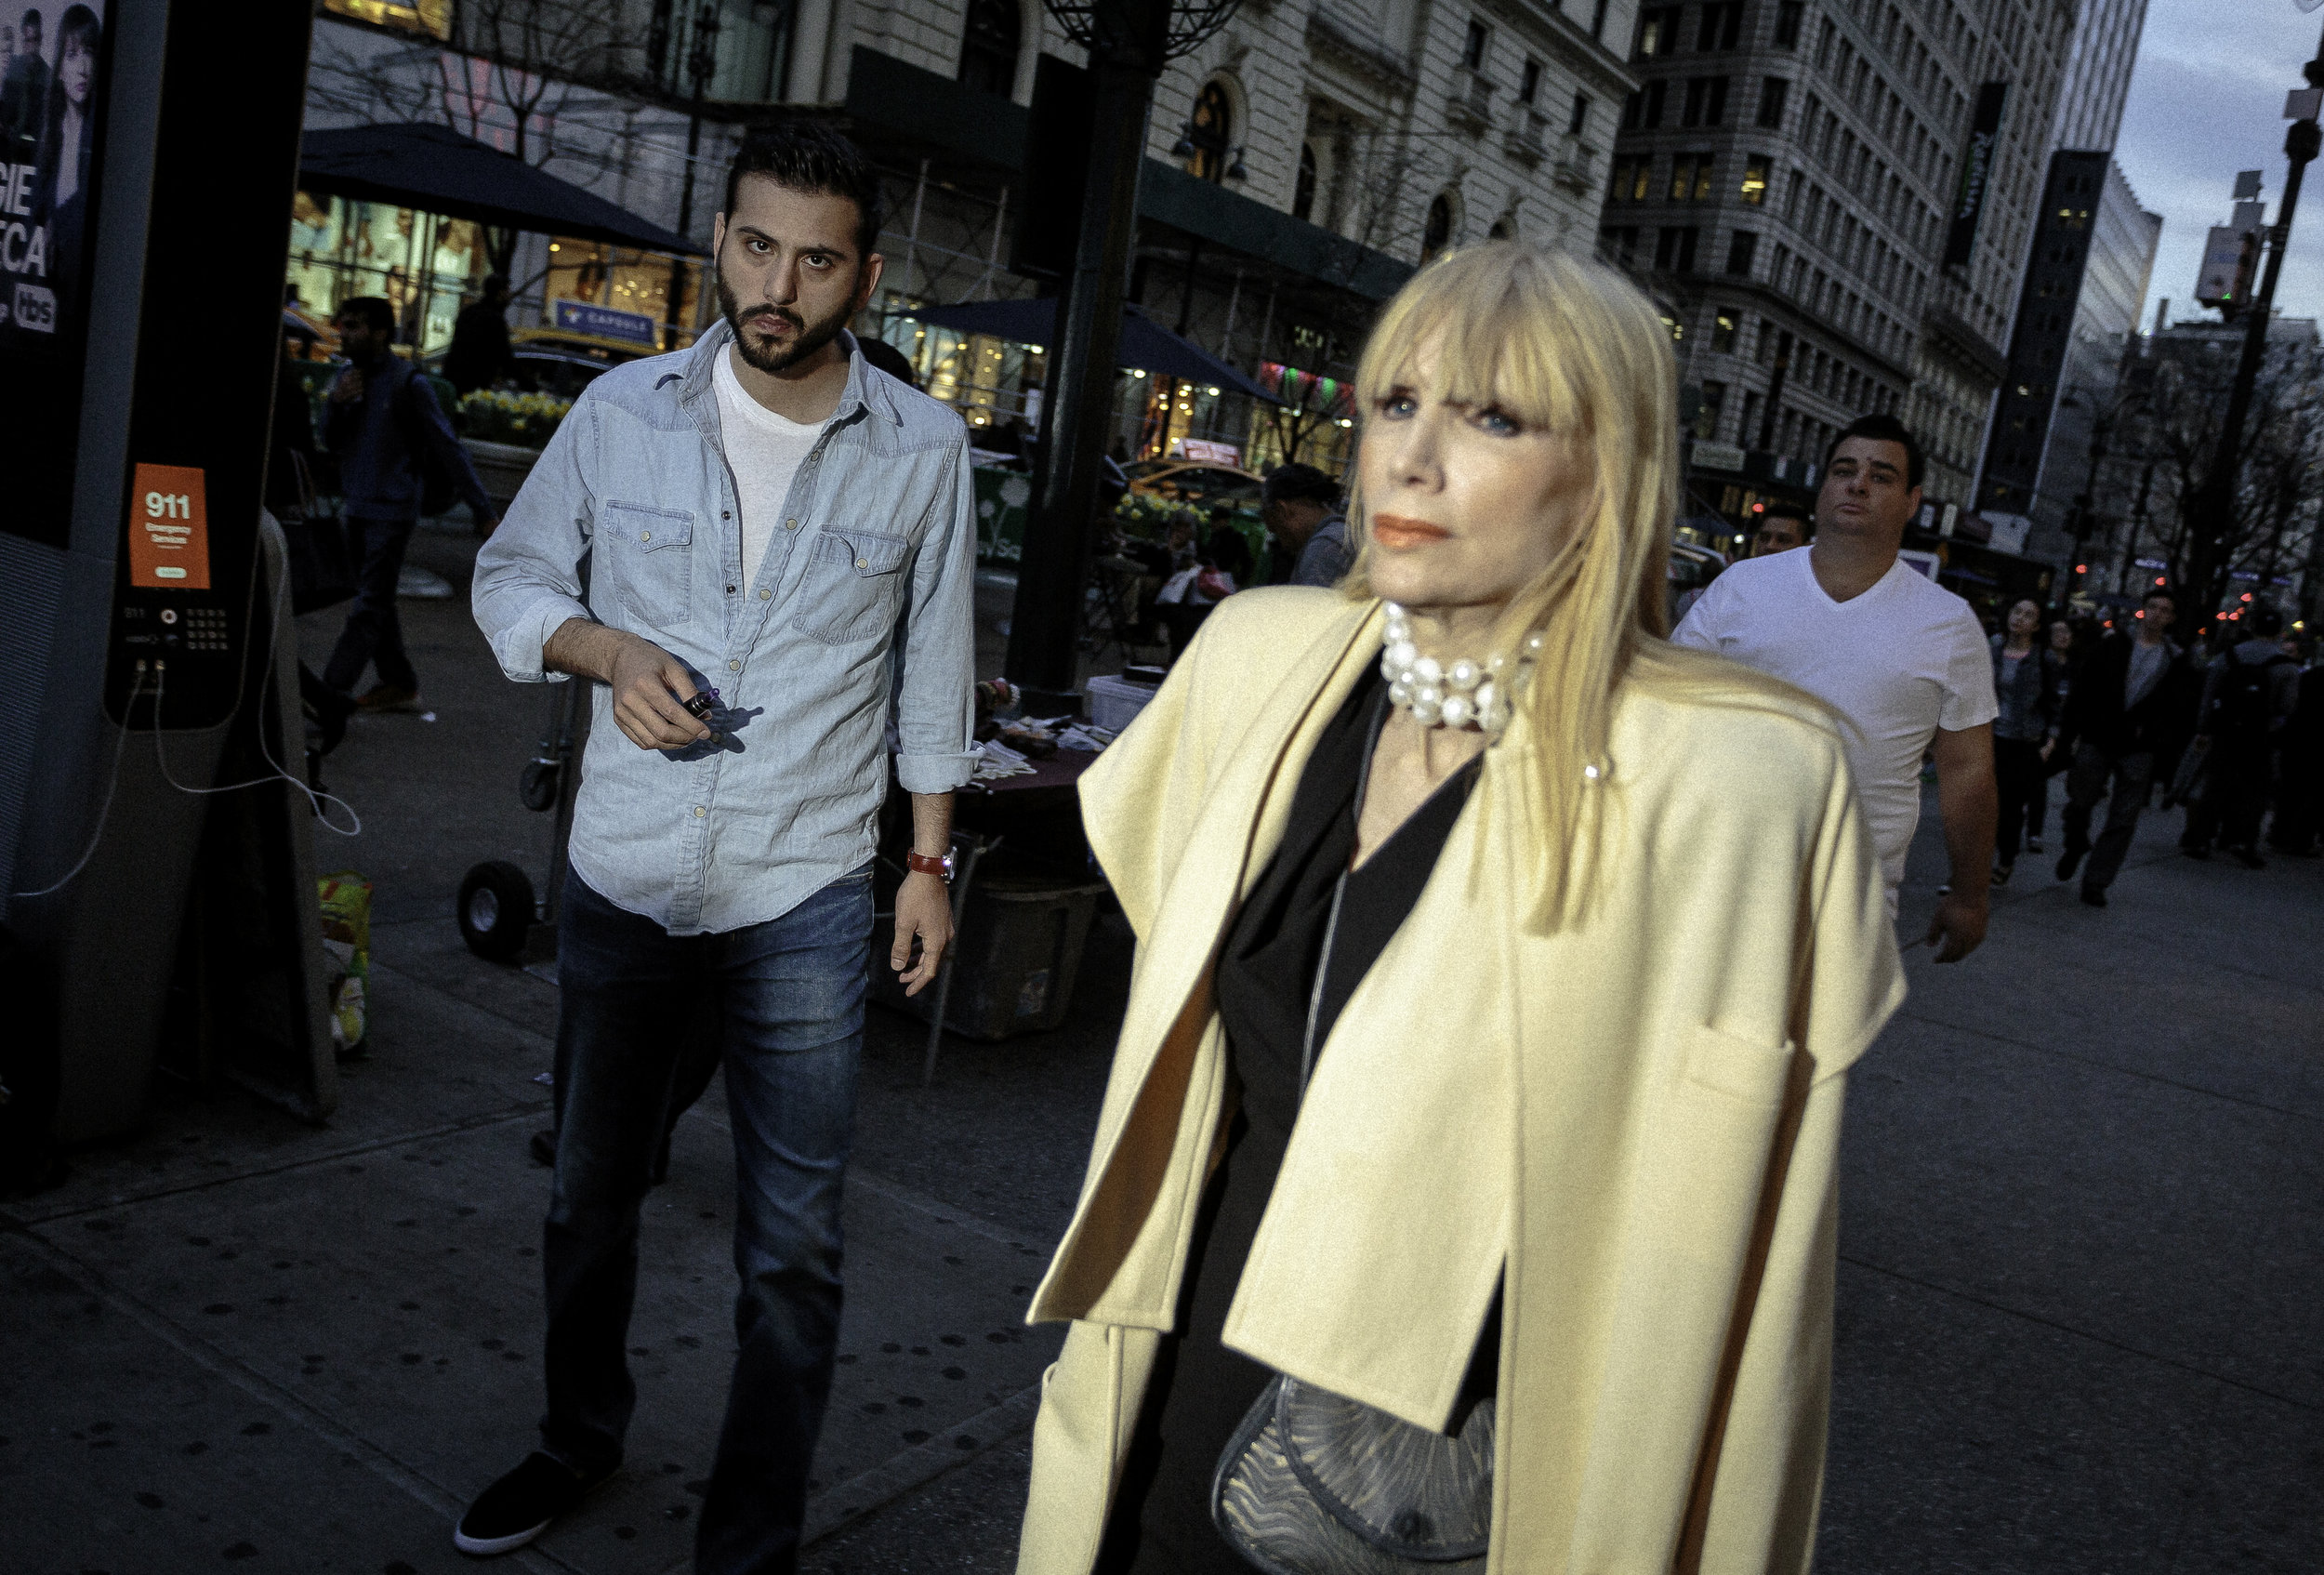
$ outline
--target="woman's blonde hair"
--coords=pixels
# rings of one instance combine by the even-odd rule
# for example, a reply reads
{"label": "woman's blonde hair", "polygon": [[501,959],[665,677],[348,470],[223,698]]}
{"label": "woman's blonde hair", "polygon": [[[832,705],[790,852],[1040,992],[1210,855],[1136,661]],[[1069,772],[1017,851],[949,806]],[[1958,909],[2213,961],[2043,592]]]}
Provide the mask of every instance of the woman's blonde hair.
{"label": "woman's blonde hair", "polygon": [[[1612,777],[1609,740],[1618,690],[1644,653],[1660,666],[1667,626],[1665,579],[1679,483],[1676,365],[1669,329],[1644,295],[1606,266],[1522,243],[1492,242],[1459,251],[1422,270],[1388,303],[1357,370],[1356,400],[1367,417],[1391,390],[1498,408],[1523,423],[1566,436],[1585,474],[1569,535],[1549,565],[1512,599],[1496,629],[1495,647],[1508,652],[1530,630],[1543,637],[1534,671],[1517,702],[1542,769],[1528,775],[1517,814],[1536,862],[1534,924],[1551,932],[1578,920],[1591,903],[1602,804]],[[1352,487],[1348,517],[1361,545],[1346,590],[1366,599],[1373,550],[1360,483]]]}

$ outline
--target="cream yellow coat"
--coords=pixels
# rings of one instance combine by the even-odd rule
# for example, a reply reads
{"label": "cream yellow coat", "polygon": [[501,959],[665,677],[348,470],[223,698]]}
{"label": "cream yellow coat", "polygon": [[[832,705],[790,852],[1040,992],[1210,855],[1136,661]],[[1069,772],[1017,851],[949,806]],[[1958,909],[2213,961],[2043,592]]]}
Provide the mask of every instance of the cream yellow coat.
{"label": "cream yellow coat", "polygon": [[[1227,1343],[1266,1364],[1430,1426],[1445,1425],[1495,1287],[1506,1272],[1491,1575],[1750,1575],[1805,1571],[1811,1555],[1827,1423],[1840,1120],[1846,1073],[1904,996],[1895,943],[1833,719],[1814,702],[1744,681],[1721,698],[1628,684],[1613,729],[1601,897],[1587,923],[1547,937],[1525,929],[1514,774],[1539,767],[1522,721],[1486,754],[1483,777],[1411,915],[1348,1002],[1323,1052],[1227,1320]],[[1020,1575],[1082,1575],[1090,1569],[1160,1336],[1170,1329],[1200,1195],[1228,1116],[1229,1074],[1211,991],[1213,960],[1230,921],[1282,837],[1295,787],[1318,735],[1378,651],[1378,611],[1326,591],[1251,591],[1224,602],[1150,706],[1083,781],[1089,837],[1140,940],[1132,988],[1080,1202],[1028,1317],[1073,1323],[1039,1410]]]}

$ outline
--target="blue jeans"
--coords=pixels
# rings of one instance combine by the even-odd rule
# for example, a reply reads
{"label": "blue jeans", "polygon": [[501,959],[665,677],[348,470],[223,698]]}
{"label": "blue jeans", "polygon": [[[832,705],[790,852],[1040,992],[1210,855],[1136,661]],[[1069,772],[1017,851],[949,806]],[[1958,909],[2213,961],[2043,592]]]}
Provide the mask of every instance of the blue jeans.
{"label": "blue jeans", "polygon": [[557,1162],[545,1237],[547,1410],[542,1448],[579,1472],[592,1476],[618,1466],[636,1396],[625,1352],[636,1283],[640,1212],[680,1068],[688,1022],[709,1022],[724,1061],[736,1168],[737,1353],[721,1435],[697,1532],[697,1569],[707,1575],[768,1575],[795,1568],[809,1472],[832,1379],[841,1305],[841,1184],[850,1148],[861,1043],[873,899],[869,867],[835,881],[776,920],[721,933],[675,937],[653,921],[615,907],[568,872],[560,925],[561,1015],[556,1051]]}

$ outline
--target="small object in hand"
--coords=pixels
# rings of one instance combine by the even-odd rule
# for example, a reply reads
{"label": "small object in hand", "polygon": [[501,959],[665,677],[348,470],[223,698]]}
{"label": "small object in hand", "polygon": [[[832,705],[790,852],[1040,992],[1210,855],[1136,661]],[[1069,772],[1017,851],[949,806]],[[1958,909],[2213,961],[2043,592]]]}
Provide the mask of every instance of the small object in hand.
{"label": "small object in hand", "polygon": [[706,721],[719,706],[720,700],[720,692],[713,686],[681,702],[684,708],[697,720]]}

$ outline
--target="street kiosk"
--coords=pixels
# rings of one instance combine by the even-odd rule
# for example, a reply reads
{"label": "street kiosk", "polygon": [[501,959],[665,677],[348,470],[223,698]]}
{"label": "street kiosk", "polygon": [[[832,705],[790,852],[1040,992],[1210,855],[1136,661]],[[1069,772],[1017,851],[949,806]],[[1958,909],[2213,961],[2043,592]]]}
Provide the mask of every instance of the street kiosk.
{"label": "street kiosk", "polygon": [[228,1077],[318,1121],[335,1102],[310,799],[293,780],[304,757],[281,532],[260,509],[280,336],[282,264],[295,179],[311,7],[303,0],[254,0],[225,14],[184,0],[0,0],[0,25],[43,10],[46,105],[34,136],[0,137],[0,918],[18,996],[9,1014],[36,1030],[0,1032],[0,1185],[36,1183],[27,1156],[136,1129],[165,1070],[199,1083]]}

